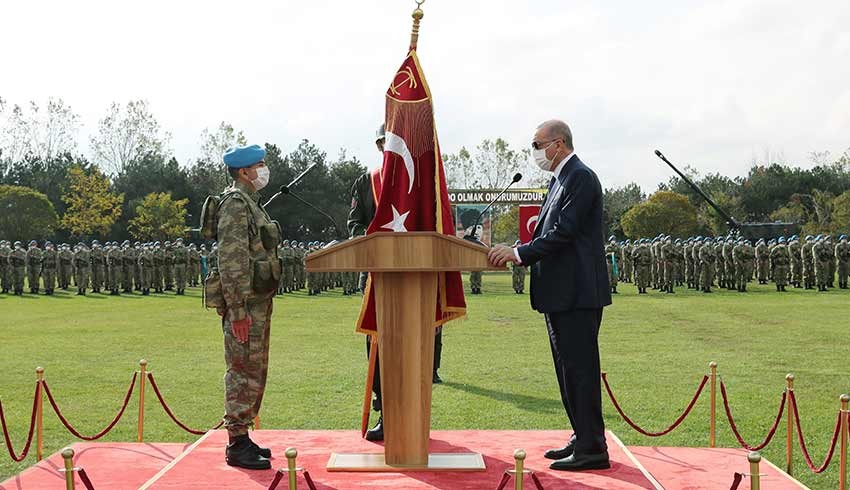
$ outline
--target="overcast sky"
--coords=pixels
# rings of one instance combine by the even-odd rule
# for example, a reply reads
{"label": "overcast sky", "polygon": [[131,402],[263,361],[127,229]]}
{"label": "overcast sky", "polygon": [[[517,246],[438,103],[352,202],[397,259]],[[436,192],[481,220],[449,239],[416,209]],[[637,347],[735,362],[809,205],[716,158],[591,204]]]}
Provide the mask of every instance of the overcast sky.
{"label": "overcast sky", "polygon": [[[504,0],[427,0],[418,52],[435,101],[437,127],[444,153],[475,145],[485,138],[503,137],[516,147],[528,146],[536,124],[548,118],[562,118],[572,125],[577,152],[599,175],[605,188],[636,181],[649,191],[672,174],[652,153],[659,147],[673,162],[689,163],[702,172],[745,173],[754,157],[761,159],[766,150],[783,153],[789,162],[809,167],[808,153],[827,149],[837,156],[850,146],[850,1],[838,0],[805,2],[778,0],[646,1]],[[225,119],[244,131],[251,142],[274,142],[288,152],[305,137],[335,156],[342,147],[372,167],[380,163],[373,144],[374,129],[383,119],[385,89],[407,52],[413,0],[212,1],[4,1],[0,31],[0,95],[13,104],[60,95],[82,118],[81,141],[86,141],[111,102],[146,98],[163,126],[173,134],[173,153],[184,163],[198,155],[200,131]]]}

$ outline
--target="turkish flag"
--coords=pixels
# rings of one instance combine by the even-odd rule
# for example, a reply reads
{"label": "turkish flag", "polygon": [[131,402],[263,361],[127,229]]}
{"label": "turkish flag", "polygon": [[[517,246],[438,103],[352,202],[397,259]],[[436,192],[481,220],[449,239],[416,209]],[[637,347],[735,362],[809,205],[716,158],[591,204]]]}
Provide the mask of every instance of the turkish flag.
{"label": "turkish flag", "polygon": [[541,205],[521,205],[519,208],[519,239],[521,243],[527,243],[531,241],[541,208]]}
{"label": "turkish flag", "polygon": [[[415,50],[412,49],[396,73],[386,93],[386,107],[384,156],[379,187],[376,191],[377,204],[374,218],[366,233],[383,232],[435,231],[454,236],[454,225],[434,119],[431,95]],[[438,281],[437,303],[435,307],[435,327],[465,315],[466,308],[460,272],[442,272]],[[377,329],[375,310],[374,285],[369,278],[357,327],[361,333],[374,333]]]}

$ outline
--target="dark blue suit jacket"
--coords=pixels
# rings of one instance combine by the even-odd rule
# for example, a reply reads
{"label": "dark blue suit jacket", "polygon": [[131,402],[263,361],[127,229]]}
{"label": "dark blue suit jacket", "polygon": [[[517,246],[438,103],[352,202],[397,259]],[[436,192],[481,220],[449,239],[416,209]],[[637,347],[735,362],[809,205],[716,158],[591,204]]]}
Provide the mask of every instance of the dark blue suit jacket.
{"label": "dark blue suit jacket", "polygon": [[530,290],[531,307],[540,313],[550,313],[570,311],[576,309],[598,309],[612,303],[604,249],[603,224],[603,198],[601,185],[595,173],[582,162],[577,155],[573,155],[565,164],[544,201],[531,242],[519,246],[517,250],[523,265],[530,266],[531,285]]}

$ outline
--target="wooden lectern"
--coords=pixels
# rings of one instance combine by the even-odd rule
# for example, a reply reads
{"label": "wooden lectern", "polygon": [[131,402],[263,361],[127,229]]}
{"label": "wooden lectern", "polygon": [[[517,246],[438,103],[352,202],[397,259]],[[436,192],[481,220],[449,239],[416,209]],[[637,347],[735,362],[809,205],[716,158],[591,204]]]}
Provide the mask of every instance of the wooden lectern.
{"label": "wooden lectern", "polygon": [[503,270],[489,265],[486,248],[468,241],[435,232],[379,232],[353,239],[308,255],[306,259],[306,270],[313,272],[371,272],[375,292],[385,439],[384,454],[332,454],[328,467],[328,471],[402,471],[406,470],[485,471],[482,455],[472,453],[428,454],[431,410],[435,313],[438,273],[445,271]]}

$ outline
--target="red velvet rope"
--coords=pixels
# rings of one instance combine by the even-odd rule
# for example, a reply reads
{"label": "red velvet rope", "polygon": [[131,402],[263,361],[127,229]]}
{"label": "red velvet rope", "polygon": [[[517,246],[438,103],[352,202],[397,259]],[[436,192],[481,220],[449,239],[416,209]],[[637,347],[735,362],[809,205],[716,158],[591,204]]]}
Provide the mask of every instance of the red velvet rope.
{"label": "red velvet rope", "polygon": [[99,439],[111,431],[123,415],[128,405],[129,401],[134,389],[138,373],[134,373],[131,382],[120,409],[114,418],[103,430],[92,436],[85,436],[72,427],[60,410],[50,390],[46,380],[43,381],[44,391],[54,411],[61,422],[74,436],[80,439],[88,441],[93,441]]}
{"label": "red velvet rope", "polygon": [[787,399],[787,391],[783,391],[778,414],[771,428],[762,443],[756,446],[749,446],[744,440],[737,427],[732,415],[724,382],[721,379],[720,386],[725,412],[731,428],[737,440],[742,447],[751,451],[758,451],[767,446],[774,436],[781,421],[786,403]]}
{"label": "red velvet rope", "polygon": [[607,374],[602,372],[602,379],[607,392],[612,403],[617,411],[627,424],[640,433],[646,436],[655,437],[666,435],[680,425],[692,410],[696,402],[700,396],[709,378],[707,375],[704,376],[695,394],[681,415],[667,428],[659,432],[652,432],[644,429],[635,424],[622,410],[613,393],[607,380]]}
{"label": "red velvet rope", "polygon": [[25,459],[29,452],[33,438],[35,428],[36,416],[37,402],[40,396],[40,385],[37,381],[33,403],[32,412],[29,430],[26,442],[22,451],[19,456],[16,456],[13,448],[2,405],[0,401],[0,422],[8,452],[13,461],[17,462],[21,462]]}
{"label": "red velvet rope", "polygon": [[[186,432],[196,435],[202,435],[206,433],[206,430],[195,430],[190,428],[176,418],[172,411],[165,401],[156,383],[152,373],[147,373],[151,385],[161,405],[166,413],[176,425],[177,425]],[[217,425],[209,430],[216,430],[223,426],[224,421],[222,421]]]}
{"label": "red velvet rope", "polygon": [[80,478],[87,490],[94,490],[94,488],[91,481],[83,468],[79,468],[78,473],[80,477]]}
{"label": "red velvet rope", "polygon": [[531,475],[532,480],[538,490],[544,490],[542,484],[538,478],[535,473],[532,472]]}
{"label": "red velvet rope", "polygon": [[503,475],[501,480],[498,486],[497,485],[497,490],[504,490],[505,487],[510,478],[510,474],[506,472]]}
{"label": "red velvet rope", "polygon": [[839,412],[829,450],[822,465],[818,467],[815,466],[807,449],[802,431],[798,409],[794,392],[792,390],[791,395],[792,406],[797,432],[798,440],[805,460],[807,465],[812,472],[818,474],[823,472],[828,468],[834,453],[841,430],[841,419],[843,414],[840,410]]}
{"label": "red velvet rope", "polygon": [[[275,490],[279,484],[283,477],[286,472],[281,469],[276,472],[275,477],[269,486],[267,490]],[[309,489],[312,490],[317,490],[315,484],[310,476],[308,471],[304,469],[303,475]]]}

